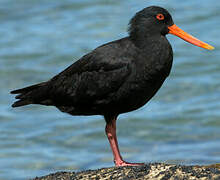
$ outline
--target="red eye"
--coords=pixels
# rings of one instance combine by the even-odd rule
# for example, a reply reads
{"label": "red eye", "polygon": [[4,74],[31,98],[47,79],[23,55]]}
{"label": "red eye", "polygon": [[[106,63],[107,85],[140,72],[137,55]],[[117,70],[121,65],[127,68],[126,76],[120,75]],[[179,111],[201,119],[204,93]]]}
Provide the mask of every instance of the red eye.
{"label": "red eye", "polygon": [[162,14],[157,14],[156,18],[159,20],[164,20],[164,15]]}

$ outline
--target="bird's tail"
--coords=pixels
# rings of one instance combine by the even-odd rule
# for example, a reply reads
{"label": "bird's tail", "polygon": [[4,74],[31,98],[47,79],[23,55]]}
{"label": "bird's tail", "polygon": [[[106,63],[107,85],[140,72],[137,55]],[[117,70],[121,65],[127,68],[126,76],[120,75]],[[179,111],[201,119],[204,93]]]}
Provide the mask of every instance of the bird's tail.
{"label": "bird's tail", "polygon": [[19,94],[14,98],[19,99],[19,100],[13,103],[12,106],[13,107],[17,107],[26,105],[31,104],[43,104],[48,105],[45,103],[49,103],[49,101],[47,99],[47,93],[48,87],[47,82],[42,82],[44,83],[41,83],[30,86],[20,89],[14,90],[9,93],[14,94]]}

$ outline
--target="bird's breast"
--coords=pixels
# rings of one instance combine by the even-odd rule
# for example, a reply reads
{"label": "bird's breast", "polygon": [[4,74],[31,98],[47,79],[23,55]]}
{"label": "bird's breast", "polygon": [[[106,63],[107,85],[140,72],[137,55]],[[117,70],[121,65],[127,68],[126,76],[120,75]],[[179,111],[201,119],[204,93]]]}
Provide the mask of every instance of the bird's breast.
{"label": "bird's breast", "polygon": [[118,93],[118,97],[120,97],[120,103],[123,104],[124,111],[126,112],[140,108],[142,106],[148,102],[156,93],[160,88],[168,75],[169,75],[172,65],[173,56],[172,55],[172,49],[168,49],[167,51],[159,49],[161,50],[154,54],[150,57],[147,54],[145,58],[140,59],[139,63],[134,63],[132,67],[133,71],[128,80],[123,86]]}

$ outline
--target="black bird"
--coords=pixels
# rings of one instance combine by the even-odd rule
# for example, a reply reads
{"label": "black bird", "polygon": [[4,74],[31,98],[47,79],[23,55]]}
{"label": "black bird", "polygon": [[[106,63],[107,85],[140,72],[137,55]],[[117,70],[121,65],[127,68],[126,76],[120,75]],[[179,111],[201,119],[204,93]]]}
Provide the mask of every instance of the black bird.
{"label": "black bird", "polygon": [[175,25],[169,12],[161,7],[151,6],[140,11],[130,20],[129,27],[129,33],[128,37],[107,43],[95,49],[91,52],[85,55],[62,72],[47,81],[17,90],[11,91],[12,94],[18,94],[15,99],[20,99],[11,106],[16,107],[32,104],[38,104],[50,106],[55,106],[61,111],[73,115],[100,115],[104,116],[106,122],[106,126],[105,130],[114,156],[114,162],[116,166],[125,166],[140,165],[137,163],[129,163],[123,160],[120,154],[116,134],[116,120],[118,115],[124,113],[138,109],[145,104],[154,96],[170,73],[173,59],[173,52],[170,44],[165,36],[169,33],[173,34],[193,44],[210,50],[215,48],[203,42],[186,33]]}

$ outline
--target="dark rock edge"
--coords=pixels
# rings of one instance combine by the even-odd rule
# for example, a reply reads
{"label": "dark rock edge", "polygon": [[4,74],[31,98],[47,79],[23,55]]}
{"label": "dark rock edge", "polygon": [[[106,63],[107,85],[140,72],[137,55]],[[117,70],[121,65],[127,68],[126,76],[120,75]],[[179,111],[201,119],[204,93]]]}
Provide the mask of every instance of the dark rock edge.
{"label": "dark rock edge", "polygon": [[220,180],[220,164],[216,164],[207,166],[189,166],[169,164],[159,163],[150,163],[142,166],[124,167],[115,167],[105,168],[94,170],[89,170],[78,172],[58,172],[41,177],[37,177],[33,180],[65,180],[92,179],[99,180],[103,179],[104,180],[112,179],[118,180],[123,179],[121,180],[140,179],[165,180],[171,179],[174,180],[186,180],[190,179],[195,180],[193,179],[204,180]]}

